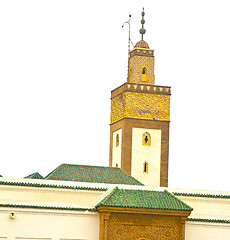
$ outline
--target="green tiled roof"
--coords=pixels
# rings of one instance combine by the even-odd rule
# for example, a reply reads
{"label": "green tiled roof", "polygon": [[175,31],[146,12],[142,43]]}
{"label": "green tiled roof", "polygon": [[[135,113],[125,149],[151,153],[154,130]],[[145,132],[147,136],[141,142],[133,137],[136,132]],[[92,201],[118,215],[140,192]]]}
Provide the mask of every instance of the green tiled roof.
{"label": "green tiled roof", "polygon": [[185,193],[177,192],[173,192],[174,195],[179,196],[184,196],[193,197],[197,197],[212,198],[230,198],[230,195],[224,195],[216,194],[212,194],[196,193]]}
{"label": "green tiled roof", "polygon": [[138,185],[144,185],[120,168],[112,167],[91,166],[83,165],[78,165],[62,164],[45,177],[45,179],[49,180],[53,180],[74,181],[81,182],[102,183],[115,184]]}
{"label": "green tiled roof", "polygon": [[29,175],[30,176],[28,176],[24,178],[35,179],[44,179],[44,177],[37,172],[34,173]]}
{"label": "green tiled roof", "polygon": [[192,208],[185,203],[180,200],[166,190],[162,191],[137,190],[134,190],[120,189],[116,186],[113,191],[98,204],[97,203],[97,207],[101,206],[116,207],[139,208],[155,209],[174,210],[188,211],[192,211]]}
{"label": "green tiled roof", "polygon": [[62,185],[46,184],[38,183],[20,182],[14,182],[4,181],[0,181],[0,185],[18,186],[27,187],[31,187],[48,188],[54,188],[65,189],[80,190],[84,190],[101,191],[106,191],[109,189],[105,188],[96,187],[78,186],[70,186]]}
{"label": "green tiled roof", "polygon": [[230,220],[222,219],[208,219],[194,218],[187,218],[187,221],[200,222],[205,222],[220,223],[226,223],[230,224]]}
{"label": "green tiled roof", "polygon": [[71,207],[67,207],[51,206],[47,206],[33,205],[17,204],[0,204],[0,207],[17,208],[26,208],[43,209],[60,210],[64,210],[81,211],[87,211],[96,212],[96,209],[94,208],[85,208]]}

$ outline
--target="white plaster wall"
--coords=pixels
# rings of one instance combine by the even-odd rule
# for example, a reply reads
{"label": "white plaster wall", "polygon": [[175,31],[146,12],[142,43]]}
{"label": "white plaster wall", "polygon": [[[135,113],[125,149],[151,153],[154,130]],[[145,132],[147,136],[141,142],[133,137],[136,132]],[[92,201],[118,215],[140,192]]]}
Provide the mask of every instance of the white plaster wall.
{"label": "white plaster wall", "polygon": [[179,199],[186,203],[194,209],[189,217],[192,218],[216,219],[223,219],[230,220],[230,199],[216,198],[209,198],[195,197],[177,196]]}
{"label": "white plaster wall", "polygon": [[25,187],[10,186],[2,185],[0,188],[0,203],[22,204],[43,205],[61,206],[84,207],[93,207],[92,203],[105,192],[99,191],[75,190],[67,189],[47,188]]}
{"label": "white plaster wall", "polygon": [[[160,168],[161,146],[161,130],[154,129],[134,128],[133,127],[132,134],[132,158],[131,175],[147,186],[152,187],[159,187],[160,185]],[[142,146],[142,135],[146,132],[148,132],[151,136],[151,146]],[[148,173],[144,173],[143,170],[143,165],[145,161],[148,163]]]}
{"label": "white plaster wall", "polygon": [[[0,212],[0,240],[29,239],[50,239],[54,240],[63,239],[80,240],[78,239],[99,240],[99,213],[69,211],[39,210],[8,208],[6,209],[1,209]],[[13,219],[10,218],[10,212],[15,212],[15,218]]]}
{"label": "white plaster wall", "polygon": [[[121,166],[121,151],[122,135],[122,129],[118,129],[117,131],[113,132],[113,143],[112,160],[112,167],[116,167],[116,164],[118,164],[119,169]],[[116,135],[119,134],[119,146],[116,147]]]}
{"label": "white plaster wall", "polygon": [[216,223],[211,223],[193,222],[187,222],[185,225],[185,240],[229,240],[230,238],[230,224]]}

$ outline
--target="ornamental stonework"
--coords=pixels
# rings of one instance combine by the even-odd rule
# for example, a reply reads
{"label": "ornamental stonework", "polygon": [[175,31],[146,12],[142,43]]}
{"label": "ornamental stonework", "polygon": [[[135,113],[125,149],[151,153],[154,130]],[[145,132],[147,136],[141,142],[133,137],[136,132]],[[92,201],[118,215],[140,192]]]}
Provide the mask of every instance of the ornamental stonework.
{"label": "ornamental stonework", "polygon": [[[154,67],[154,57],[132,56],[134,57],[130,58],[129,67],[129,82],[133,83],[137,83],[148,84],[154,85],[155,84]],[[141,82],[141,75],[142,69],[145,67],[147,70],[147,75],[148,80],[145,82]]]}
{"label": "ornamental stonework", "polygon": [[128,240],[133,239],[140,240],[138,239],[155,240],[175,240],[180,239],[180,225],[179,218],[164,216],[157,216],[133,214],[125,214],[111,213],[108,224],[108,240]]}
{"label": "ornamental stonework", "polygon": [[170,121],[170,95],[156,94],[152,94],[136,92],[124,92],[114,97],[111,101],[111,124],[125,117],[129,118],[144,119],[157,120],[166,121]]}

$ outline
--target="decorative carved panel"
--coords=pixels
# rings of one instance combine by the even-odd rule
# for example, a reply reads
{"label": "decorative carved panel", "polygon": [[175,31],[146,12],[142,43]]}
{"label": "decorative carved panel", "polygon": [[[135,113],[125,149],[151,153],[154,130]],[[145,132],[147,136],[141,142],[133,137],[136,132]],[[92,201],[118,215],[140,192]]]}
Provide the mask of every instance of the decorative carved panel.
{"label": "decorative carved panel", "polygon": [[130,118],[146,119],[157,120],[169,121],[170,111],[170,96],[161,94],[153,94],[133,92],[125,92],[118,95],[111,100],[111,124],[125,117]]}
{"label": "decorative carved panel", "polygon": [[173,217],[149,215],[131,214],[127,214],[111,213],[109,220],[108,227],[108,240],[167,240],[177,240],[181,239],[180,236],[180,223],[179,218]]}

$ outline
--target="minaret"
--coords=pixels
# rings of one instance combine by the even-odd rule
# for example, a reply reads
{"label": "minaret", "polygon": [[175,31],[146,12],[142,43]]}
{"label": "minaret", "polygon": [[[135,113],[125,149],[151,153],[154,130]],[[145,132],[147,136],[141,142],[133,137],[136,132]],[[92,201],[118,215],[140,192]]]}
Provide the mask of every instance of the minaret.
{"label": "minaret", "polygon": [[144,28],[144,9],[143,9],[141,22],[142,28],[140,29],[141,39],[130,52],[129,57],[129,69],[127,82],[115,89],[111,93],[111,112],[110,135],[110,166],[121,168],[143,183],[147,186],[158,187],[168,187],[168,166],[169,134],[170,98],[171,91],[170,87],[161,86],[155,85],[154,64],[154,50],[150,48],[148,44],[142,39],[146,31]]}

